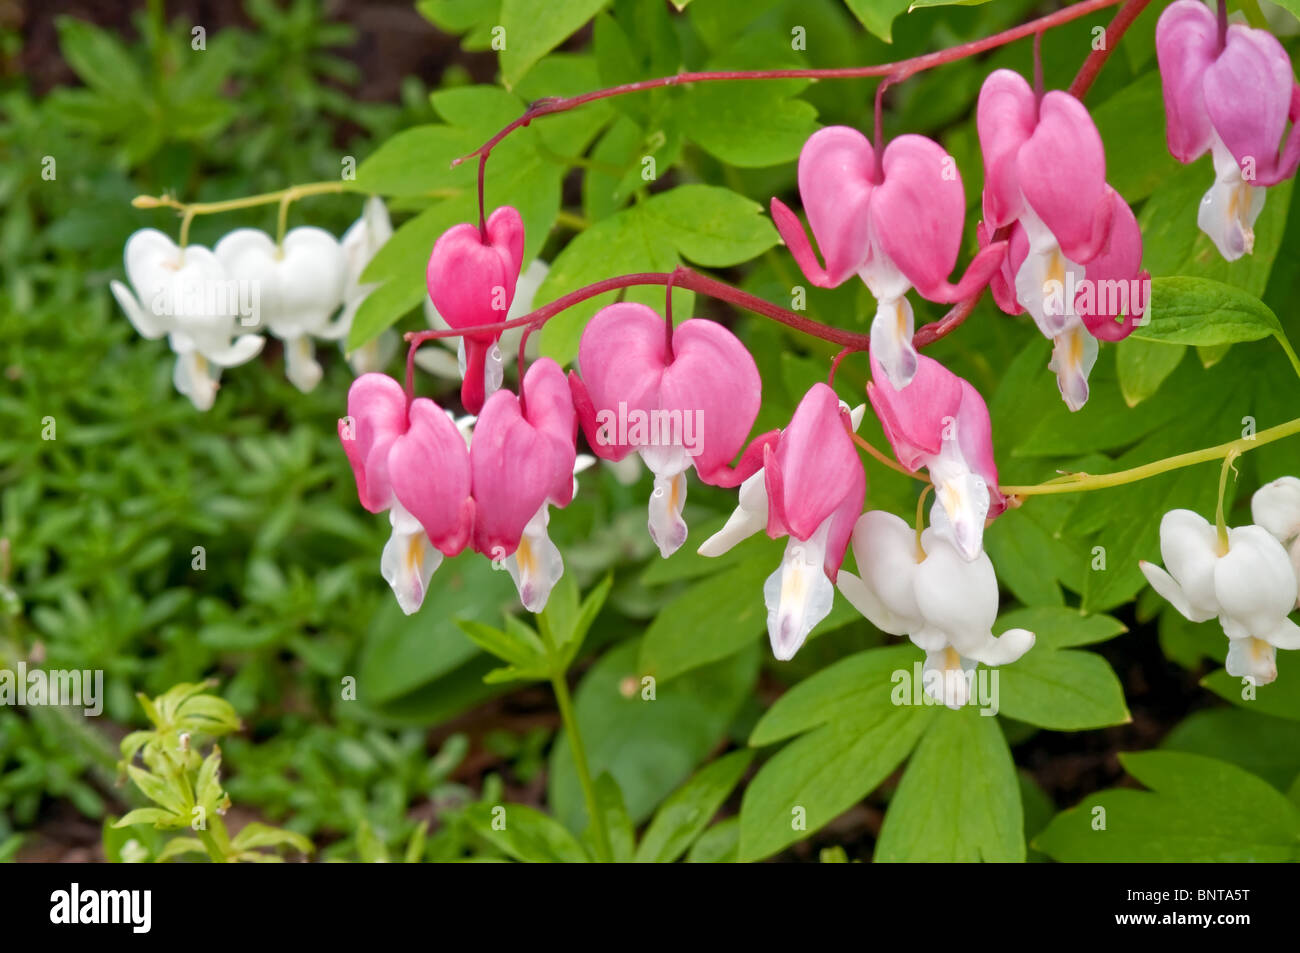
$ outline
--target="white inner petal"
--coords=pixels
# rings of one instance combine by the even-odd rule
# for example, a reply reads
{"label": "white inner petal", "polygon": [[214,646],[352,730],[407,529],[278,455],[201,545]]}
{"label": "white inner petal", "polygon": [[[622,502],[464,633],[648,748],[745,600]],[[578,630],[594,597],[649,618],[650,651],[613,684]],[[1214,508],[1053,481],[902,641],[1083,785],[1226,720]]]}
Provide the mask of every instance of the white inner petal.
{"label": "white inner petal", "polygon": [[1030,246],[1029,253],[1015,275],[1016,299],[1029,313],[1044,336],[1053,338],[1064,330],[1074,313],[1073,294],[1087,274],[1084,267],[1067,258],[1063,253],[1054,235],[1026,203],[1025,212],[1020,221],[1026,231]]}
{"label": "white inner petal", "polygon": [[764,598],[768,613],[768,631],[773,653],[778,660],[790,660],[806,640],[812,629],[831,612],[835,587],[825,574],[824,561],[831,518],[827,518],[808,541],[789,537],[781,565],[764,583]]}
{"label": "white inner petal", "polygon": [[972,470],[962,454],[955,430],[955,420],[952,424],[953,432],[943,440],[941,452],[927,461],[928,471],[935,489],[935,500],[931,508],[930,519],[931,527],[939,537],[951,543],[966,561],[975,560],[982,551],[982,540],[985,523],[991,503],[990,491],[984,478]]}
{"label": "white inner petal", "polygon": [[951,709],[956,710],[967,704],[971,697],[973,680],[976,667],[974,660],[963,657],[949,645],[942,648],[927,651],[923,673],[923,688],[929,697]]}
{"label": "white inner petal", "polygon": [[670,476],[656,474],[648,508],[648,532],[665,559],[672,554],[686,541],[688,528],[682,516],[682,512],[687,493],[687,484],[684,471]]}
{"label": "white inner petal", "polygon": [[192,350],[178,354],[173,375],[173,382],[177,391],[190,399],[196,409],[205,412],[212,408],[219,385],[218,380],[222,368],[211,364],[198,350]]}
{"label": "white inner petal", "polygon": [[417,520],[394,499],[389,513],[392,532],[381,556],[381,573],[392,589],[403,612],[408,615],[418,611],[423,601],[432,575],[443,559],[443,554],[432,544]]}
{"label": "white inner petal", "polygon": [[906,297],[881,299],[871,325],[870,338],[872,355],[879,363],[895,390],[901,390],[910,383],[917,370],[917,353],[912,342],[914,327],[913,311]]}
{"label": "white inner petal", "polygon": [[502,562],[514,581],[524,608],[530,612],[541,612],[545,607],[552,589],[563,573],[563,560],[559,550],[550,539],[547,529],[549,521],[549,505],[544,503],[526,525],[516,551]]}
{"label": "white inner petal", "polygon": [[1216,175],[1214,183],[1205,194],[1198,209],[1197,224],[1210,238],[1226,260],[1232,261],[1253,252],[1254,238],[1253,227],[1264,205],[1266,189],[1249,184],[1243,177],[1242,170],[1234,157],[1216,134],[1212,144],[1213,161]]}
{"label": "white inner petal", "polygon": [[1078,411],[1086,404],[1089,394],[1088,378],[1099,354],[1099,346],[1097,341],[1078,318],[1070,318],[1065,329],[1054,338],[1054,348],[1049,367],[1057,376],[1059,390],[1066,405],[1072,411]]}
{"label": "white inner petal", "polygon": [[1225,666],[1229,675],[1239,678],[1251,678],[1256,686],[1272,683],[1277,678],[1276,659],[1276,648],[1267,642],[1247,636],[1243,638],[1234,638],[1230,640]]}
{"label": "white inner petal", "polygon": [[311,392],[319,383],[323,375],[323,370],[314,357],[314,343],[310,337],[304,334],[298,337],[284,340],[286,364],[286,378],[304,393]]}
{"label": "white inner petal", "polygon": [[722,529],[705,541],[699,548],[699,554],[709,557],[716,557],[728,551],[738,543],[764,529],[768,519],[768,501],[764,477],[764,470],[761,468],[742,483],[738,495],[738,505]]}
{"label": "white inner petal", "polygon": [[484,373],[484,389],[485,399],[501,388],[504,377],[504,362],[502,353],[498,344],[493,344],[486,354]]}

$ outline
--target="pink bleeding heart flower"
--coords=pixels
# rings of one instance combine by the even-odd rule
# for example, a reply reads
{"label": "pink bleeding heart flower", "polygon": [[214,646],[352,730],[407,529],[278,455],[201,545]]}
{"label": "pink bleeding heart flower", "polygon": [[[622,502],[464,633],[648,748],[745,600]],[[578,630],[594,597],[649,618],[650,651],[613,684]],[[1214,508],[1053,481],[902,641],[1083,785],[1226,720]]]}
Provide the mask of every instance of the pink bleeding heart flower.
{"label": "pink bleeding heart flower", "polygon": [[818,287],[836,287],[857,272],[879,303],[871,328],[871,346],[896,387],[905,387],[915,373],[916,352],[912,344],[914,317],[905,293],[913,286],[927,300],[950,303],[970,296],[987,282],[1005,248],[998,242],[982,250],[955,286],[946,280],[957,261],[966,207],[964,189],[954,161],[936,142],[918,135],[904,135],[890,142],[878,160],[871,142],[855,129],[838,126],[823,128],[808,139],[801,152],[798,171],[800,193],[810,226],[827,264],[821,267],[797,216],[776,198],[770,205],[774,222],[805,275]]}
{"label": "pink bleeding heart flower", "polygon": [[790,422],[774,445],[765,447],[763,473],[769,512],[767,532],[771,538],[789,537],[781,565],[764,583],[769,635],[775,657],[784,660],[792,658],[812,630],[830,612],[836,581],[856,519],[862,513],[866,488],[865,473],[852,438],[849,416],[828,384],[817,383],[804,395]]}
{"label": "pink bleeding heart flower", "polygon": [[[426,274],[428,291],[434,306],[452,328],[465,329],[504,322],[514,297],[524,251],[524,227],[519,213],[514,207],[502,206],[487,218],[484,235],[472,224],[455,225],[439,237],[432,250]],[[501,354],[495,345],[501,332],[484,332],[462,336],[463,370],[462,401],[469,413],[479,413],[488,394],[500,387],[503,375]]]}
{"label": "pink bleeding heart flower", "polygon": [[563,571],[563,558],[547,533],[550,505],[566,506],[574,494],[576,417],[567,379],[555,361],[543,358],[531,364],[522,383],[523,403],[510,391],[499,390],[489,398],[475,426],[470,451],[475,509],[474,548],[508,570],[526,610],[541,612]]}
{"label": "pink bleeding heart flower", "polygon": [[354,381],[348,396],[348,416],[338,422],[339,437],[354,473],[361,505],[373,513],[389,511],[392,533],[381,558],[381,573],[393,590],[403,611],[410,615],[421,606],[430,578],[444,557],[460,553],[469,540],[474,520],[468,448],[450,416],[432,401],[422,397],[408,404],[400,384],[385,375],[370,372]]}
{"label": "pink bleeding heart flower", "polygon": [[[1088,378],[1098,356],[1098,340],[1121,341],[1138,325],[1145,323],[1150,304],[1150,274],[1141,268],[1142,238],[1135,216],[1118,193],[1111,192],[1113,207],[1106,244],[1084,267],[1081,279],[1073,270],[1046,282],[1042,304],[1046,314],[1064,319],[1060,330],[1050,336],[1055,345],[1049,367],[1056,375],[1063,400],[1071,411],[1080,410],[1089,397]],[[1000,271],[993,276],[990,285],[996,304],[1009,315],[1024,311],[1015,293],[1015,275],[1031,255],[1030,242],[1024,226],[1017,222],[1011,226],[1006,257]],[[987,225],[980,224],[981,242],[987,239]]]}
{"label": "pink bleeding heart flower", "polygon": [[775,657],[784,661],[792,658],[815,626],[831,611],[836,580],[856,518],[861,513],[865,495],[865,474],[850,435],[863,410],[850,411],[826,384],[817,383],[805,394],[787,427],[772,441],[764,441],[764,466],[742,482],[737,509],[725,527],[699,547],[700,555],[717,556],[764,527],[771,538],[789,537],[781,565],[765,582],[764,590],[769,636]]}
{"label": "pink bleeding heart flower", "polygon": [[911,472],[926,467],[937,494],[930,515],[931,529],[954,545],[966,560],[975,560],[981,555],[984,526],[1007,508],[1007,501],[999,489],[992,442],[991,423],[986,404],[974,387],[932,359],[921,355],[915,382],[905,390],[896,390],[880,372],[876,360],[872,359],[873,380],[867,387],[867,395],[899,462]]}
{"label": "pink bleeding heart flower", "polygon": [[[1198,209],[1198,225],[1212,240],[1227,261],[1253,252],[1254,224],[1264,204],[1264,188],[1293,177],[1300,162],[1300,86],[1295,81],[1289,56],[1278,40],[1266,31],[1232,23],[1222,35],[1216,15],[1196,0],[1178,0],[1165,8],[1157,24],[1156,45],[1166,108],[1168,149],[1179,162],[1188,163],[1211,151],[1216,177]],[[1293,124],[1283,144],[1288,119]]]}
{"label": "pink bleeding heart flower", "polygon": [[644,304],[620,303],[603,308],[585,328],[579,347],[580,375],[570,374],[574,403],[586,437],[596,456],[616,462],[635,450],[655,476],[649,507],[648,532],[666,558],[686,540],[687,527],[682,515],[687,487],[684,473],[693,466],[703,482],[720,487],[736,487],[761,466],[763,447],[774,435],[760,436],[750,445],[734,468],[729,464],[743,449],[759,410],[762,384],[754,359],[732,333],[715,322],[699,319],[686,320],[672,330],[670,350],[666,321]]}
{"label": "pink bleeding heart flower", "polygon": [[977,107],[977,127],[987,171],[983,198],[986,235],[1018,223],[1024,230],[1028,251],[1014,272],[1013,286],[1017,302],[1030,313],[1046,337],[1053,338],[1065,329],[1066,315],[1051,312],[1047,305],[1049,289],[1084,280],[1085,265],[1106,247],[1116,208],[1114,192],[1105,182],[1105,154],[1100,136],[1083,103],[1065,91],[1048,91],[1040,101],[1021,75],[1002,68],[991,73],[982,86]]}

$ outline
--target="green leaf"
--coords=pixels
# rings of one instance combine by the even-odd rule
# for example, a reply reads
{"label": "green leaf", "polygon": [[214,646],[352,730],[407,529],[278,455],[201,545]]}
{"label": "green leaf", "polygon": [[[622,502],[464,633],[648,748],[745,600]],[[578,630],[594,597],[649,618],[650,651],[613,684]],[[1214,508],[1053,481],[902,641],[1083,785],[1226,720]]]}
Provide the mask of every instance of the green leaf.
{"label": "green leaf", "polygon": [[969,706],[958,710],[939,712],[918,744],[886,812],[874,857],[875,862],[1022,862],[1026,857],[1019,784],[1010,751],[996,720]]}
{"label": "green leaf", "polygon": [[863,799],[904,760],[936,712],[931,706],[896,706],[888,703],[888,685],[874,687],[885,701],[851,719],[826,724],[790,743],[765,763],[747,787],[742,804],[739,858],[743,863],[762,859],[809,835]]}
{"label": "green leaf", "polygon": [[501,25],[504,29],[505,48],[501,52],[502,81],[508,89],[513,87],[540,58],[558,45],[608,5],[609,0],[548,0],[543,5],[531,0],[501,0]]}
{"label": "green leaf", "polygon": [[683,126],[692,141],[726,164],[746,168],[761,168],[794,161],[807,138],[818,129],[816,107],[804,100],[792,97],[769,82],[697,83],[684,97],[681,109]]}
{"label": "green leaf", "polygon": [[386,140],[358,166],[355,184],[356,189],[392,196],[425,195],[437,189],[466,188],[476,175],[476,163],[471,161],[456,169],[450,167],[451,160],[467,154],[481,145],[483,140],[474,131],[441,124],[426,124],[402,130]]}
{"label": "green leaf", "polygon": [[1131,204],[1144,199],[1181,170],[1166,145],[1164,100],[1159,70],[1152,69],[1093,109],[1092,114],[1106,151],[1107,182]]}
{"label": "green leaf", "polygon": [[1224,669],[1216,670],[1202,680],[1202,684],[1221,697],[1239,707],[1262,714],[1293,720],[1300,720],[1300,681],[1297,677],[1300,667],[1294,661],[1295,653],[1278,651],[1277,656],[1278,679],[1271,684],[1260,686],[1247,685],[1245,679],[1229,675]]}
{"label": "green leaf", "polygon": [[906,11],[911,4],[911,0],[846,0],[847,5],[860,22],[872,33],[887,43],[892,42],[892,24],[895,18]]}
{"label": "green leaf", "polygon": [[1070,650],[1059,650],[1037,645],[1015,663],[998,668],[997,700],[1000,714],[1041,727],[1062,731],[1081,730],[1125,723],[1131,720],[1120,683],[1109,663],[1100,656],[1093,653]]}
{"label": "green leaf", "polygon": [[1143,340],[1131,336],[1118,346],[1116,358],[1121,392],[1126,403],[1131,408],[1155,394],[1163,381],[1176,369],[1186,353],[1186,346]]}
{"label": "green leaf", "polygon": [[168,827],[183,826],[187,821],[175,813],[162,808],[147,807],[134,809],[113,824],[115,828],[122,828],[139,824],[146,824],[151,826]]}
{"label": "green leaf", "polygon": [[1300,722],[1228,707],[1194,712],[1177,725],[1160,743],[1163,749],[1207,756],[1231,763],[1264,779],[1283,792],[1300,771]]}
{"label": "green leaf", "polygon": [[301,834],[256,822],[246,824],[231,841],[231,847],[237,851],[250,851],[259,849],[286,846],[305,854],[313,853],[314,847],[310,840]]}
{"label": "green leaf", "polygon": [[695,583],[660,609],[643,639],[639,663],[642,671],[665,682],[693,669],[729,656],[754,642],[766,627],[767,612],[761,595],[763,582],[773,569],[771,558],[761,555]]}
{"label": "green leaf", "polygon": [[521,670],[539,670],[542,674],[536,677],[546,677],[547,661],[546,651],[540,639],[524,624],[509,626],[505,631],[472,619],[456,620],[456,624],[465,635],[479,647]]}
{"label": "green leaf", "polygon": [[1077,588],[1081,568],[1086,564],[1086,555],[1073,540],[1067,541],[1060,532],[1051,530],[1040,521],[1041,511],[1033,507],[1021,507],[1006,511],[986,530],[984,538],[985,546],[998,572],[999,581],[1024,603],[1032,605],[1064,604],[1064,599],[1059,583],[1070,579]]}
{"label": "green leaf", "polygon": [[168,814],[183,820],[190,811],[182,794],[173,787],[167,780],[134,765],[127,765],[127,774],[144,795],[166,810]]}
{"label": "green leaf", "polygon": [[1281,326],[1273,312],[1254,295],[1223,283],[1199,277],[1179,276],[1152,279],[1150,322],[1136,327],[1132,336],[1140,340],[1156,341],[1173,344],[1212,345],[1256,340],[1282,333]]}
{"label": "green leaf", "polygon": [[[628,815],[621,792],[617,783],[609,773],[603,773],[594,781],[595,797],[598,808],[603,817],[605,829],[609,839],[613,863],[627,863],[632,861],[635,847],[635,834],[633,825]],[[589,825],[582,837],[583,842],[592,856],[597,856],[593,828]]]}
{"label": "green leaf", "polygon": [[455,670],[479,651],[457,626],[457,620],[497,618],[517,597],[506,573],[493,572],[488,562],[472,554],[445,561],[438,571],[438,584],[431,586],[421,613],[406,617],[391,599],[384,600],[374,618],[362,649],[357,682],[358,699],[370,705],[391,701]]}
{"label": "green leaf", "polygon": [[607,574],[588,594],[582,603],[577,616],[573,621],[567,633],[557,644],[562,653],[563,665],[566,669],[579,652],[592,625],[598,616],[612,588],[613,582],[613,574]]}
{"label": "green leaf", "polygon": [[[637,664],[640,640],[629,640],[609,650],[586,674],[575,693],[575,712],[593,776],[608,771],[620,785],[632,821],[639,824],[719,743],[743,702],[750,697],[757,677],[759,654],[756,647],[681,676],[669,683],[645,682]],[[562,738],[551,751],[548,794],[552,811],[572,830],[585,827],[585,810],[567,738]]]}
{"label": "green leaf", "polygon": [[910,672],[919,655],[911,645],[897,645],[859,652],[826,667],[800,682],[780,697],[756,724],[749,739],[749,745],[764,746],[834,721],[868,717],[883,704],[894,704],[887,687],[883,698],[876,688],[892,685],[896,672]]}
{"label": "green leaf", "polygon": [[105,96],[120,103],[139,104],[149,100],[140,71],[127,49],[112,33],[71,17],[57,18],[60,49],[68,64],[86,84]]}
{"label": "green leaf", "polygon": [[471,828],[494,847],[516,860],[524,862],[588,862],[590,858],[587,852],[574,836],[554,819],[528,806],[519,804],[495,805],[478,803],[468,806],[464,815]]}
{"label": "green leaf", "polygon": [[165,863],[176,857],[190,854],[207,856],[207,849],[199,839],[189,837],[179,836],[171,839],[157,855],[156,862]]}
{"label": "green leaf", "polygon": [[733,817],[722,821],[705,830],[692,847],[687,858],[687,863],[737,863],[740,826],[739,818]]}
{"label": "green leaf", "polygon": [[[624,210],[595,224],[575,237],[556,257],[536,296],[536,304],[540,306],[579,288],[617,274],[672,271],[680,262],[671,239],[638,206]],[[546,323],[541,332],[541,352],[562,364],[571,363],[576,357],[581,333],[589,319],[600,309],[618,298],[618,292],[610,292],[587,300],[565,310]],[[662,313],[666,295],[663,286],[628,288],[622,299],[644,303]],[[674,319],[680,320],[690,316],[694,294],[674,288],[673,297]]]}
{"label": "green leaf", "polygon": [[706,766],[664,801],[646,830],[636,853],[636,862],[670,863],[676,860],[701,834],[743,776],[753,758],[754,751],[742,750],[729,754]]}
{"label": "green leaf", "polygon": [[892,772],[909,753],[936,713],[932,705],[894,704],[898,672],[910,677],[919,652],[908,645],[864,651],[834,664],[804,680],[780,698],[756,726],[749,742],[757,746],[806,731],[767,761],[746,788],[742,806],[739,857],[742,862],[763,859],[815,831],[862,799]]}
{"label": "green leaf", "polygon": [[1102,614],[1085,614],[1077,609],[1062,607],[1036,607],[1019,609],[1000,615],[996,629],[999,633],[1012,628],[1023,628],[1036,633],[1035,651],[1040,648],[1057,649],[1093,644],[1108,640],[1129,630],[1124,624],[1111,616]]}
{"label": "green leaf", "polygon": [[1300,813],[1283,794],[1263,780],[1232,765],[1202,756],[1160,751],[1119,754],[1124,768],[1152,792],[1112,789],[1088,797],[1077,807],[1060,813],[1033,844],[1061,862],[1276,862],[1296,859],[1300,841]]}
{"label": "green leaf", "polygon": [[651,226],[658,228],[672,242],[683,257],[705,267],[728,267],[750,260],[778,243],[779,235],[759,204],[727,188],[708,185],[683,185],[654,196],[641,207]]}

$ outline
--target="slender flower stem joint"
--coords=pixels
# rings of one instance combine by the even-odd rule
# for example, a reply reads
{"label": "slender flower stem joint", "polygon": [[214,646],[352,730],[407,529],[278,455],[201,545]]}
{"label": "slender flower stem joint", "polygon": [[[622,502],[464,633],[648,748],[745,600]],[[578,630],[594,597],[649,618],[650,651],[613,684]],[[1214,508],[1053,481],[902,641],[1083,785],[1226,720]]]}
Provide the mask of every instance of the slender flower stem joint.
{"label": "slender flower stem joint", "polygon": [[864,439],[856,434],[852,434],[852,439],[857,446],[865,451],[876,460],[890,469],[914,479],[928,483],[928,478],[908,470]]}
{"label": "slender flower stem joint", "polygon": [[1220,556],[1227,554],[1229,547],[1229,537],[1225,511],[1225,502],[1228,474],[1230,470],[1236,475],[1235,461],[1243,452],[1238,448],[1234,448],[1225,456],[1221,469],[1218,491],[1218,500],[1216,512],[1216,524],[1218,543],[1218,551]]}
{"label": "slender flower stem joint", "polygon": [[917,561],[920,562],[928,557],[922,543],[922,537],[925,527],[924,505],[928,496],[933,488],[933,484],[927,483],[922,489],[918,499],[914,523],[915,527],[916,551]]}
{"label": "slender flower stem joint", "polygon": [[572,700],[563,672],[552,675],[551,680],[566,735],[569,741],[591,828],[593,832],[598,859],[602,862],[612,862],[612,853],[604,817],[599,808],[583,744],[574,713]]}

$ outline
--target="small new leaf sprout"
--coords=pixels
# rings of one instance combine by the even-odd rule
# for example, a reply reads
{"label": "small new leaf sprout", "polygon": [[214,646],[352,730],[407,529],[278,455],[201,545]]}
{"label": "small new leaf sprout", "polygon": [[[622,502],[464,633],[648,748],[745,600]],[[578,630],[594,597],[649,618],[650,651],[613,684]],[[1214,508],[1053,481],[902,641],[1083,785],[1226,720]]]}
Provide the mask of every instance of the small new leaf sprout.
{"label": "small new leaf sprout", "polygon": [[[177,685],[157,698],[137,695],[153,729],[130,733],[122,742],[121,771],[154,805],[133,810],[112,825],[117,828],[148,824],[159,830],[190,829],[196,836],[176,836],[157,854],[157,862],[165,862],[186,854],[205,853],[213,863],[282,861],[271,849],[286,846],[308,855],[314,847],[304,836],[257,823],[248,824],[232,839],[223,820],[232,804],[220,781],[221,749],[215,743],[204,757],[193,740],[197,736],[218,737],[243,727],[230,702],[204,691],[216,682]],[[139,753],[145,767],[132,763]]]}

